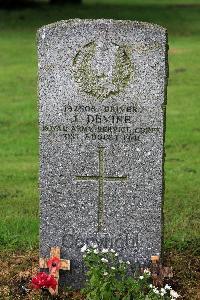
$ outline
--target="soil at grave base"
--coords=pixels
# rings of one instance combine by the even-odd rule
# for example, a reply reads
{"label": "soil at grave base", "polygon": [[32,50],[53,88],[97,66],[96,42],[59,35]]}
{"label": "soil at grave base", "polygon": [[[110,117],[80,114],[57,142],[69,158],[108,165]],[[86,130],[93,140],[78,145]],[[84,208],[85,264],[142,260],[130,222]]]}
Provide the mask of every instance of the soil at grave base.
{"label": "soil at grave base", "polygon": [[[38,270],[38,256],[36,251],[32,252],[14,253],[0,253],[0,299],[5,300],[14,299],[12,300],[21,299],[27,299],[35,300],[40,299],[40,292],[36,290],[32,290],[30,283],[32,277],[35,276]],[[179,292],[183,297],[180,299],[195,300],[200,300],[200,256],[193,256],[190,251],[180,253],[175,251],[173,252],[169,252],[165,254],[165,266],[172,266],[174,271],[174,276],[172,282],[169,283],[173,285],[175,290]],[[56,299],[71,299],[82,300],[84,299],[80,292],[71,292],[65,291]]]}

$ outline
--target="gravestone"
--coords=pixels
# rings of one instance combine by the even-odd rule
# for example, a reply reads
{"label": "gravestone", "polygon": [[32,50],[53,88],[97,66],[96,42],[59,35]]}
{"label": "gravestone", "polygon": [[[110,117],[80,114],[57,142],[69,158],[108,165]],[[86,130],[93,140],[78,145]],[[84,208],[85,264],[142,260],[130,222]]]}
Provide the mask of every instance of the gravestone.
{"label": "gravestone", "polygon": [[42,27],[38,33],[39,75],[39,100],[40,150],[41,231],[40,238],[41,256],[49,256],[50,247],[61,246],[61,257],[71,260],[71,273],[66,275],[68,284],[79,288],[82,284],[82,255],[80,251],[84,244],[95,243],[101,248],[112,248],[118,252],[120,258],[145,263],[150,260],[150,256],[161,253],[162,236],[163,178],[165,115],[167,76],[167,34],[165,29],[157,25],[139,22],[106,20],[85,20],[75,19],[52,24]]}

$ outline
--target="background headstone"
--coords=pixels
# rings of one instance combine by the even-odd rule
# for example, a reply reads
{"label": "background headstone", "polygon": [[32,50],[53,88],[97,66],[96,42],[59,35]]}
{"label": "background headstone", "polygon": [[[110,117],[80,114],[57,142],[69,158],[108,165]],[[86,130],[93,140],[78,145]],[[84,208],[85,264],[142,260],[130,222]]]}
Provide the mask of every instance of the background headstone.
{"label": "background headstone", "polygon": [[82,278],[82,255],[79,250],[85,243],[94,242],[101,246],[115,249],[121,258],[132,261],[147,262],[151,256],[161,252],[162,228],[164,139],[167,74],[167,34],[165,29],[159,26],[140,22],[105,20],[77,20],[62,21],[42,27],[38,32],[39,78],[40,152],[41,227],[40,247],[42,256],[48,256],[51,246],[61,246],[61,257],[71,260],[72,272],[67,276],[68,284],[79,288]]}

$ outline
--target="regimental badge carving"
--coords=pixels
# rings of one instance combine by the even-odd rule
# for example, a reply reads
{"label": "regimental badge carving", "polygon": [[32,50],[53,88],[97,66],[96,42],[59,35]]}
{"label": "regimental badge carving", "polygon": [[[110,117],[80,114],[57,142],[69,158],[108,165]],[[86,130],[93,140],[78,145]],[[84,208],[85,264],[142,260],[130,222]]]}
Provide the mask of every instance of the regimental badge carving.
{"label": "regimental badge carving", "polygon": [[74,78],[79,87],[87,94],[91,95],[100,100],[116,95],[123,90],[128,84],[130,80],[133,75],[133,65],[132,65],[129,52],[128,47],[118,45],[114,43],[105,44],[105,43],[100,41],[98,42],[91,42],[87,44],[81,49],[77,53],[73,61],[73,70]]}

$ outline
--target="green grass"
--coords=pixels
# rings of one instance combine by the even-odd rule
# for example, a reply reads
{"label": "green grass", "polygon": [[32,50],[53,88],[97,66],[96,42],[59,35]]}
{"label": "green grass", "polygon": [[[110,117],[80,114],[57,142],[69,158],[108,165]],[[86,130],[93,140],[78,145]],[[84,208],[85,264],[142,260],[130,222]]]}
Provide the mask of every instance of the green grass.
{"label": "green grass", "polygon": [[198,74],[200,70],[199,57],[200,45],[197,38],[192,36],[185,38],[181,37],[175,38],[172,37],[170,45],[171,49],[169,57],[170,67],[170,76],[168,94],[167,125],[166,140],[166,192],[165,209],[166,215],[165,220],[166,226],[165,235],[166,245],[175,241],[179,243],[178,247],[188,242],[197,241],[200,237],[200,225],[199,221],[200,209],[199,201],[200,196],[199,183],[200,174],[199,159],[199,142],[200,133],[199,120],[200,108],[199,104],[200,98],[198,90],[199,82]]}
{"label": "green grass", "polygon": [[[0,155],[1,159],[0,164],[0,249],[32,248],[38,246],[38,229],[39,225],[38,210],[38,139],[37,116],[37,67],[35,38],[36,30],[42,25],[59,20],[77,17],[84,18],[107,18],[139,20],[157,23],[168,28],[170,49],[169,57],[170,69],[170,74],[168,92],[166,146],[166,162],[165,166],[166,174],[165,207],[165,246],[183,248],[190,242],[195,248],[200,239],[198,218],[200,213],[199,198],[200,193],[198,185],[200,176],[199,157],[199,103],[199,76],[200,70],[199,63],[200,43],[199,39],[200,29],[200,6],[187,6],[167,5],[163,3],[182,3],[187,1],[164,1],[156,5],[152,4],[159,1],[144,1],[140,7],[137,0],[135,6],[103,5],[94,6],[90,5],[57,7],[51,8],[45,5],[38,8],[12,11],[0,11],[0,99],[1,103],[0,114],[0,132],[1,140]],[[194,3],[199,1],[188,1],[188,3]]]}

